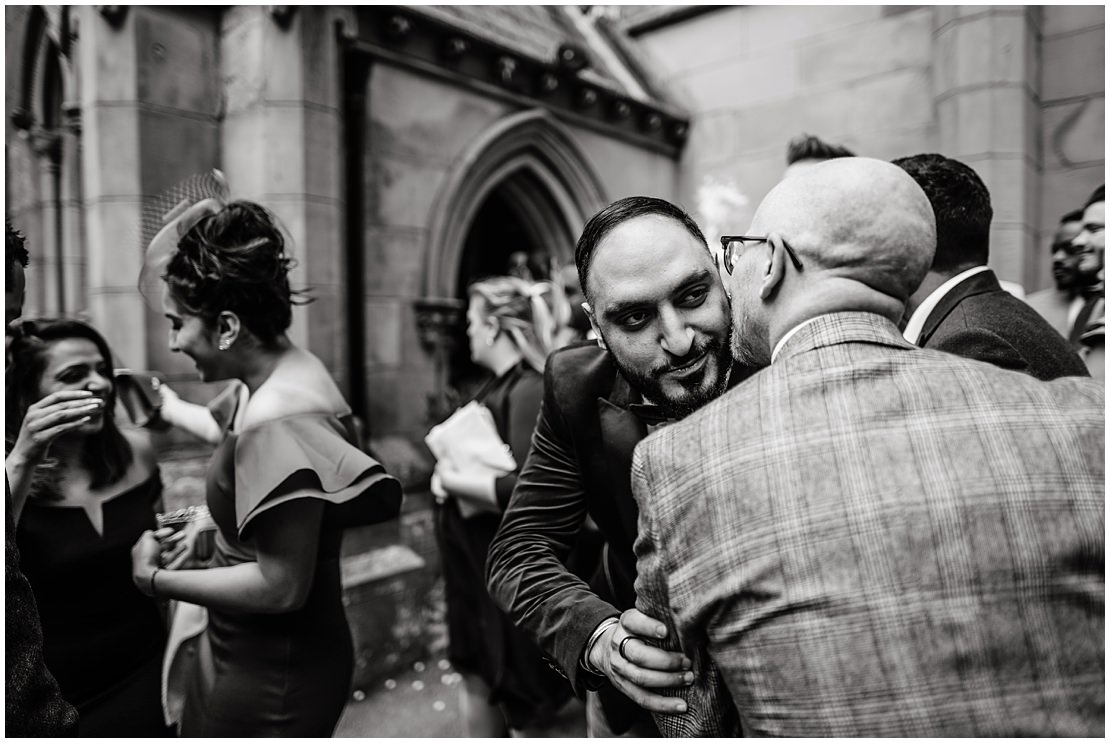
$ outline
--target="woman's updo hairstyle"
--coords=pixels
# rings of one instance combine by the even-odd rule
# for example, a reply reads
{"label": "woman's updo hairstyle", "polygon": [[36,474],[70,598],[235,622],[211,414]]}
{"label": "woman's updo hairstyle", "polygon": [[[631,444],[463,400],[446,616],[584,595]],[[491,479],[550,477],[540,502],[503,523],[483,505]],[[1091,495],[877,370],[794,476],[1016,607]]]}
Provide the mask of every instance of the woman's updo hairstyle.
{"label": "woman's updo hairstyle", "polygon": [[263,345],[271,345],[291,325],[293,305],[304,303],[290,287],[288,273],[294,262],[285,254],[285,240],[272,214],[262,206],[248,201],[234,201],[218,212],[202,218],[180,238],[177,249],[168,262],[163,277],[174,300],[188,312],[213,323],[222,311],[233,312]]}
{"label": "woman's updo hairstyle", "polygon": [[515,277],[504,276],[489,278],[472,283],[468,289],[468,296],[481,300],[480,310],[485,317],[494,319],[500,332],[506,332],[525,359],[533,368],[542,373],[547,357],[555,348],[555,339],[558,327],[555,315],[558,288],[550,281],[534,282]]}

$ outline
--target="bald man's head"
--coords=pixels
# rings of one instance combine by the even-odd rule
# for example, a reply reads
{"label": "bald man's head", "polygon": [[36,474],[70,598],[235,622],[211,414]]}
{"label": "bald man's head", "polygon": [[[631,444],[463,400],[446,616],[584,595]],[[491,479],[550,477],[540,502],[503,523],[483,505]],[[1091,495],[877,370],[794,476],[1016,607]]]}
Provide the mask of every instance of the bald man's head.
{"label": "bald man's head", "polygon": [[782,236],[801,257],[812,280],[822,274],[857,281],[872,289],[904,302],[922,281],[932,261],[936,243],[934,214],[927,196],[904,170],[882,160],[852,157],[825,161],[777,185],[760,204],[752,223],[751,234],[777,233]]}

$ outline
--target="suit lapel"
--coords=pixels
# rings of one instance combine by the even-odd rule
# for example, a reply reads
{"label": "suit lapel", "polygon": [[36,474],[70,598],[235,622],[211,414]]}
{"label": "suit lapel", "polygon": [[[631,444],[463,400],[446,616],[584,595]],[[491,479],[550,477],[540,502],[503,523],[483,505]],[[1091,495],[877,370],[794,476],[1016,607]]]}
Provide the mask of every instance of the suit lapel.
{"label": "suit lapel", "polygon": [[925,346],[932,335],[948,315],[966,298],[977,295],[1002,290],[993,271],[987,270],[976,274],[966,279],[956,286],[944,296],[927,318],[922,329],[917,345],[921,347]]}
{"label": "suit lapel", "polygon": [[624,377],[618,374],[610,398],[598,397],[597,401],[605,466],[610,482],[613,499],[627,534],[634,537],[636,533],[638,512],[631,490],[630,475],[634,448],[647,434],[647,426],[633,413],[626,408],[635,399],[632,391]]}

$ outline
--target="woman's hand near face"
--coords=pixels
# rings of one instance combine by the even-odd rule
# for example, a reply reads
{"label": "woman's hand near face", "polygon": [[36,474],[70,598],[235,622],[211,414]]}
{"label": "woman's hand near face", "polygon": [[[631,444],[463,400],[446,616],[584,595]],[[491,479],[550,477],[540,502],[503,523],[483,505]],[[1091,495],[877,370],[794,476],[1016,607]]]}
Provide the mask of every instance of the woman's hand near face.
{"label": "woman's hand near face", "polygon": [[22,456],[36,464],[41,460],[49,446],[57,437],[82,425],[89,419],[90,414],[103,408],[105,401],[86,390],[58,390],[29,406],[12,453],[19,451]]}
{"label": "woman's hand near face", "polygon": [[12,518],[18,523],[29,491],[35,467],[43,460],[51,443],[60,436],[80,427],[90,420],[90,414],[102,410],[105,401],[86,390],[59,390],[49,394],[29,406],[20,428],[15,444],[5,460],[5,466],[12,498]]}

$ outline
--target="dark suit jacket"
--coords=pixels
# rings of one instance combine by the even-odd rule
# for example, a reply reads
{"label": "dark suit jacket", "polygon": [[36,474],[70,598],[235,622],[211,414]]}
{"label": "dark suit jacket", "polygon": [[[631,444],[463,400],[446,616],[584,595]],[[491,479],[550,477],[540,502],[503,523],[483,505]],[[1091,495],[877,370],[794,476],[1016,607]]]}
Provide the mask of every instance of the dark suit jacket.
{"label": "dark suit jacket", "polygon": [[713,735],[724,706],[735,700],[745,734],[760,737],[1102,736],[1104,715],[1105,390],[1091,379],[1069,378],[1045,382],[983,363],[910,346],[887,319],[859,312],[821,315],[788,339],[771,366],[682,421],[650,435],[637,447],[631,476],[640,508],[637,589],[639,609],[664,621],[694,663],[697,681],[682,691],[690,711],[680,715],[655,715],[661,730],[670,735]]}
{"label": "dark suit jacket", "polygon": [[952,289],[941,301],[926,320],[918,343],[919,347],[943,351],[1023,372],[1043,380],[1049,380],[1065,376],[1090,376],[1084,363],[1063,337],[1039,314],[1027,304],[1002,289],[993,272],[988,270],[968,278]]}
{"label": "dark suit jacket", "polygon": [[[646,425],[626,407],[638,399],[605,351],[590,343],[557,350],[547,361],[543,399],[530,450],[489,553],[487,572],[492,597],[553,659],[578,692],[597,685],[578,665],[588,638],[600,621],[634,606],[634,544],[638,512],[631,493],[629,475],[633,448],[647,433]],[[608,541],[603,558],[603,578],[590,587],[562,565],[577,539],[588,514]]]}

